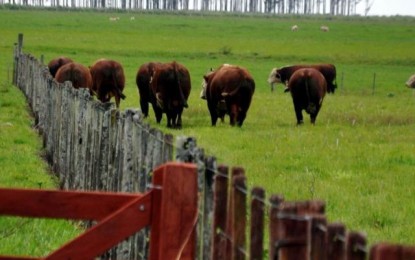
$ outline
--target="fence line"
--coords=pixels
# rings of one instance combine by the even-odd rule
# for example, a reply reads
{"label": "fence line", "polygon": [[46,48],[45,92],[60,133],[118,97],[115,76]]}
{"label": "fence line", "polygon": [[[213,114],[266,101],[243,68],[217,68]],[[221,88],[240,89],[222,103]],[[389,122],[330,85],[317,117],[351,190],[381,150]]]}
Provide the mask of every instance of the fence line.
{"label": "fence line", "polygon": [[[191,162],[196,164],[198,169],[199,213],[196,231],[197,235],[197,259],[260,259],[267,255],[271,259],[348,259],[364,260],[370,254],[370,259],[376,260],[387,259],[415,259],[415,247],[383,243],[375,245],[368,252],[365,235],[360,232],[348,232],[342,223],[328,223],[325,215],[325,203],[321,201],[285,201],[281,195],[273,194],[266,201],[264,189],[255,186],[251,191],[247,186],[244,169],[236,166],[230,170],[227,165],[217,165],[215,157],[205,155],[204,150],[197,146],[196,139],[183,136],[177,138],[177,143],[173,144],[173,136],[152,128],[144,121],[140,110],[130,109],[120,113],[111,102],[104,104],[93,99],[86,89],[73,89],[70,83],[58,84],[51,76],[46,67],[30,55],[23,54],[21,50],[22,38],[19,34],[19,43],[15,49],[14,84],[18,86],[26,96],[35,118],[36,127],[42,136],[46,158],[58,176],[63,189],[118,191],[129,192],[144,192],[150,187],[152,171],[158,166],[174,159],[181,162]],[[144,230],[128,239],[101,257],[105,259],[148,259],[148,230]],[[269,233],[269,246],[264,245],[264,233]],[[264,225],[266,217],[269,223],[268,228]],[[250,219],[248,223],[248,207]],[[247,223],[250,228],[246,230]]]}

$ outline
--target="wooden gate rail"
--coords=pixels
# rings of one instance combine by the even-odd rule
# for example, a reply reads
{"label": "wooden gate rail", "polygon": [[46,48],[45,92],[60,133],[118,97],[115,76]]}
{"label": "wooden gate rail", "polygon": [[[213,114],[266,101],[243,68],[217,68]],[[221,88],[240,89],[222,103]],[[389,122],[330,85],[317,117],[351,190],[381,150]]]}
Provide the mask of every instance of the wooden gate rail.
{"label": "wooden gate rail", "polygon": [[151,230],[150,239],[150,259],[195,259],[195,246],[194,225],[197,214],[197,170],[195,165],[180,163],[168,163],[154,170],[153,188],[144,194],[132,194],[89,192],[17,189],[0,189],[0,215],[31,217],[96,220],[98,223],[76,238],[50,254],[44,258],[0,256],[0,259],[93,259],[144,227],[150,226]]}

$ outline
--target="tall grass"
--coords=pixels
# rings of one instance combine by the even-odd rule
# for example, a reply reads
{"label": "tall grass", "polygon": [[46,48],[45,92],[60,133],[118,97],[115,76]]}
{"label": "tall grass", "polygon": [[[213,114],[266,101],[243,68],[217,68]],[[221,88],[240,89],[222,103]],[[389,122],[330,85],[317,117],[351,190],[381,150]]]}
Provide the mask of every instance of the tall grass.
{"label": "tall grass", "polygon": [[[183,113],[183,129],[173,131],[165,127],[165,119],[157,126],[152,111],[148,120],[151,124],[175,135],[188,135],[197,137],[198,144],[222,163],[232,166],[243,166],[248,176],[248,187],[263,186],[269,195],[275,193],[283,194],[287,200],[322,199],[326,201],[329,221],[342,221],[349,229],[367,232],[370,243],[387,240],[402,243],[415,243],[413,219],[415,208],[413,201],[415,154],[415,94],[404,86],[405,81],[414,71],[415,44],[413,18],[351,18],[276,16],[238,16],[165,13],[161,14],[136,12],[124,13],[33,11],[18,11],[0,10],[1,29],[0,50],[2,57],[11,57],[12,46],[20,32],[24,33],[24,50],[38,57],[44,54],[45,62],[59,55],[66,55],[87,65],[99,58],[105,57],[117,60],[123,64],[127,79],[125,92],[128,98],[121,104],[121,109],[139,106],[135,77],[138,67],[145,62],[177,60],[191,70],[192,90],[188,108]],[[297,63],[312,63],[329,62],[337,65],[339,90],[334,94],[326,97],[315,127],[306,118],[304,126],[296,127],[291,96],[283,93],[281,85],[273,94],[266,82],[270,70],[274,67]],[[209,69],[224,63],[238,64],[247,68],[255,79],[257,88],[243,128],[232,128],[227,123],[211,127],[206,103],[198,97],[202,75]],[[27,122],[20,126],[25,129],[23,135],[35,136],[28,130],[30,119],[24,111]],[[42,161],[33,158],[21,160],[23,165],[33,163],[44,167]],[[330,26],[330,33],[319,32],[319,27],[324,24]],[[10,60],[1,58],[0,63],[4,69],[10,66]],[[9,164],[10,159],[3,155],[0,159],[1,164]],[[114,23],[107,20],[111,16],[119,16],[120,20]],[[294,33],[289,29],[296,23],[300,29]],[[0,98],[1,102],[12,102],[2,94]],[[41,148],[37,143],[29,146],[35,151]],[[12,89],[16,100],[25,101]],[[21,105],[13,110],[24,110]],[[3,149],[12,149],[10,144]]]}

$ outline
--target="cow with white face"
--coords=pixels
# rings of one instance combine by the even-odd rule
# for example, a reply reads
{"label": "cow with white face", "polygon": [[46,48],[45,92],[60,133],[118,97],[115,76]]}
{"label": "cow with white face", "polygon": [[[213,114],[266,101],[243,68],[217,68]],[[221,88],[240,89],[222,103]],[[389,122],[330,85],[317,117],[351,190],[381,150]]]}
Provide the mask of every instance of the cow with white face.
{"label": "cow with white face", "polygon": [[[201,85],[202,87],[202,89],[200,93],[200,98],[202,99],[206,99],[206,90],[207,82],[205,78],[204,78]],[[210,71],[205,74],[205,76],[207,76],[225,67],[236,67],[236,66],[228,64],[225,63],[220,66],[215,70],[214,71],[211,67]]]}
{"label": "cow with white face", "polygon": [[415,74],[413,75],[407,80],[406,85],[408,88],[415,88]]}

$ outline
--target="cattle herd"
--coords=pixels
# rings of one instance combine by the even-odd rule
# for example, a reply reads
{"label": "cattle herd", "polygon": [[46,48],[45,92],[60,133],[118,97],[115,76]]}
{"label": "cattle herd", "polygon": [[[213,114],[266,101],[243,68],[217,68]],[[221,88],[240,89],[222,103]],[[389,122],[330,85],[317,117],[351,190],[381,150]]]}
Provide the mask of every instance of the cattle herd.
{"label": "cattle herd", "polygon": [[[174,128],[182,128],[181,116],[184,109],[188,107],[188,99],[191,89],[190,73],[185,66],[174,61],[170,63],[149,62],[140,66],[136,75],[136,83],[139,93],[141,111],[146,118],[149,114],[149,104],[151,104],[155,114],[157,123],[161,123],[162,115],[165,112],[167,119],[167,127]],[[249,71],[240,66],[224,64],[215,69],[212,69],[203,76],[202,90],[200,94],[201,98],[206,100],[212,126],[216,125],[218,118],[223,122],[225,115],[229,116],[231,125],[242,126],[248,112],[255,89],[255,82]],[[326,93],[334,93],[337,87],[336,80],[336,67],[332,64],[316,64],[312,65],[296,65],[272,69],[268,79],[272,92],[276,82],[286,85],[285,92],[291,93],[298,126],[303,123],[302,109],[306,111],[310,116],[311,123],[314,125]],[[122,65],[118,61],[103,59],[98,60],[89,68],[66,57],[59,57],[52,60],[48,63],[49,71],[56,81],[60,83],[71,81],[74,88],[88,88],[91,94],[102,102],[109,102],[113,96],[118,109],[121,100],[127,97],[122,93],[125,85],[125,77]],[[415,74],[408,79],[406,85],[410,88],[415,88]]]}

